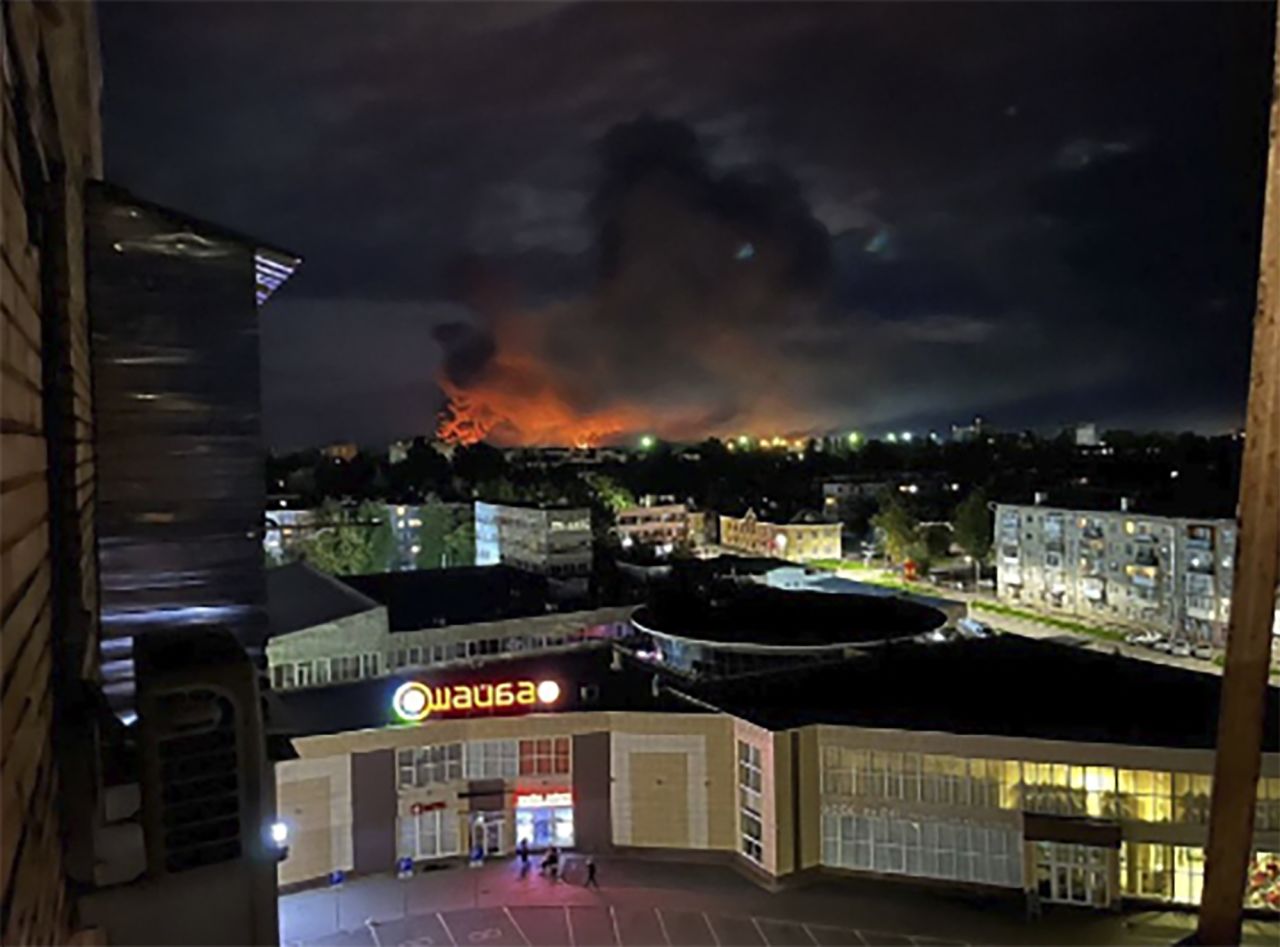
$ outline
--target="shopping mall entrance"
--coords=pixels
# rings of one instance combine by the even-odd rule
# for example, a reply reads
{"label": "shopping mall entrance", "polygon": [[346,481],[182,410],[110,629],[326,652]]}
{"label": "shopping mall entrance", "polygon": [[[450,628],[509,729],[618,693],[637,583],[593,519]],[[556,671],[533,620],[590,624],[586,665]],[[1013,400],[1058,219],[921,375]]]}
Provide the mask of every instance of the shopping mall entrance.
{"label": "shopping mall entrance", "polygon": [[506,850],[505,814],[499,812],[488,812],[475,815],[472,824],[471,849],[472,853],[479,852],[486,856],[503,854]]}
{"label": "shopping mall entrance", "polygon": [[574,844],[574,815],[572,794],[568,792],[550,792],[546,793],[517,793],[515,810],[516,842],[525,841],[532,849],[544,849],[552,845],[562,848],[571,848]]}
{"label": "shopping mall entrance", "polygon": [[1111,902],[1110,879],[1110,848],[1070,843],[1040,841],[1036,843],[1036,883],[1038,893],[1042,901],[1098,907],[1106,907]]}

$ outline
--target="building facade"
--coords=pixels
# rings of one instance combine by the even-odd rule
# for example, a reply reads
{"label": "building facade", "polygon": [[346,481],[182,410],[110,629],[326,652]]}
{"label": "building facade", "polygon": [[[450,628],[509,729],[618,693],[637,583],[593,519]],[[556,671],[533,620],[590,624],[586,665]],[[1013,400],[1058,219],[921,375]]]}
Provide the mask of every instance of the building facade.
{"label": "building facade", "polygon": [[[460,858],[478,849],[495,856],[511,853],[519,840],[594,853],[653,851],[733,861],[767,884],[798,874],[884,876],[937,885],[1102,908],[1129,901],[1194,905],[1202,891],[1212,749],[950,732],[934,724],[912,727],[770,720],[728,692],[702,692],[685,702],[676,688],[637,687],[617,661],[601,653],[593,668],[583,654],[570,663],[497,662],[473,668],[462,679],[423,678],[434,694],[425,720],[395,722],[385,707],[380,726],[371,715],[293,739],[301,758],[278,766],[280,814],[292,823],[293,850],[279,868],[282,885],[306,883],[334,871],[385,872],[401,857],[420,863]],[[1247,907],[1261,911],[1280,910],[1280,752],[1263,756]],[[557,699],[523,714],[458,707],[459,687],[479,695],[525,679],[556,683]],[[370,705],[356,694],[349,705]]]}
{"label": "building facade", "polygon": [[682,503],[662,503],[629,507],[617,511],[615,519],[615,530],[623,547],[628,548],[634,545],[661,548],[670,553],[675,546],[694,541],[690,528],[688,506]]}
{"label": "building facade", "polygon": [[1005,601],[1138,628],[1151,629],[1195,643],[1224,644],[1229,615],[1237,531],[1234,520],[1161,517],[1127,511],[1068,510],[1038,505],[1001,505],[996,506],[994,535],[998,596]]}
{"label": "building facade", "polygon": [[841,527],[839,523],[797,523],[777,524],[759,520],[752,509],[739,518],[720,515],[719,520],[719,544],[729,550],[760,556],[769,556],[797,561],[824,559],[839,559],[842,555]]}
{"label": "building facade", "polygon": [[503,563],[522,570],[557,578],[579,578],[590,574],[593,560],[590,510],[583,508],[549,508],[495,504],[477,501],[475,505],[475,564],[480,565]]}
{"label": "building facade", "polygon": [[[395,600],[390,609],[339,579],[319,572],[300,562],[268,571],[269,610],[272,632],[266,651],[272,686],[277,691],[329,687],[353,681],[383,678],[410,669],[456,668],[501,656],[557,653],[625,633],[633,607],[621,606],[548,613],[542,599],[531,600],[527,609],[513,608],[497,613],[500,618],[482,621],[483,611],[451,617],[424,608],[419,624],[406,619]],[[466,578],[451,578],[459,572],[474,575],[476,570],[445,570],[428,576],[446,585],[460,585]],[[503,594],[501,585],[467,590],[463,594]],[[433,586],[422,586],[420,594],[430,598]]]}

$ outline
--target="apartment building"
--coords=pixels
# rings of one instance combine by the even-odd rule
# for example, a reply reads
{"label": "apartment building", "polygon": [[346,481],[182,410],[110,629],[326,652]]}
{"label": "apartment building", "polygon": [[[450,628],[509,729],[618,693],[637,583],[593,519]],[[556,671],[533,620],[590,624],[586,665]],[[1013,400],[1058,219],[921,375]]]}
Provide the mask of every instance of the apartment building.
{"label": "apartment building", "polygon": [[1138,628],[1148,628],[1196,643],[1224,644],[1227,629],[1237,532],[1235,520],[1164,517],[1130,511],[1071,510],[1040,505],[1000,505],[996,507],[994,536],[998,596],[1005,601]]}
{"label": "apartment building", "polygon": [[518,569],[556,578],[578,578],[590,575],[593,560],[590,510],[586,508],[561,508],[496,504],[477,501],[475,505],[475,565],[506,564]]}
{"label": "apartment building", "polygon": [[839,559],[842,555],[841,525],[837,523],[809,522],[800,517],[788,523],[772,523],[758,519],[753,509],[741,517],[719,516],[719,544],[729,550],[760,556],[769,556],[796,561],[805,561],[819,559]]}
{"label": "apartment building", "polygon": [[624,508],[618,511],[615,518],[615,530],[623,547],[642,546],[661,548],[669,552],[676,545],[692,540],[689,519],[689,509],[685,503],[653,503]]}

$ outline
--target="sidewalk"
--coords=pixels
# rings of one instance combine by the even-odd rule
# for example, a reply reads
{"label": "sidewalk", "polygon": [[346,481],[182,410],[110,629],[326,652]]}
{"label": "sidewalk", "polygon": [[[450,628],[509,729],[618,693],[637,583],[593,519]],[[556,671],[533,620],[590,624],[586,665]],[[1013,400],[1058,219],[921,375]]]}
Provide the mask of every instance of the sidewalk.
{"label": "sidewalk", "polygon": [[[771,895],[727,867],[619,858],[599,858],[600,890],[581,888],[581,871],[570,862],[567,882],[554,883],[533,872],[522,880],[513,860],[501,859],[478,868],[456,867],[424,872],[402,881],[389,874],[353,879],[338,889],[316,889],[280,897],[281,944],[438,947],[483,944],[487,947],[530,947],[543,944],[697,947],[806,945],[810,947],[874,944],[1172,944],[1191,931],[1195,916],[1176,912],[1103,913],[1049,905],[1041,919],[1027,922],[1017,899],[967,896],[889,881],[831,879]],[[1280,923],[1247,922],[1245,943],[1275,944],[1280,937]]]}

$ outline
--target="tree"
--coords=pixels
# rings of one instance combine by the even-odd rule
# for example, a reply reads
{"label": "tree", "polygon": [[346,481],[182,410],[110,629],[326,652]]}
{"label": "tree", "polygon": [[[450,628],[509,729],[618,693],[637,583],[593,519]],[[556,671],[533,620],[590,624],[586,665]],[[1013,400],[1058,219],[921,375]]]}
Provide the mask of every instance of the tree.
{"label": "tree", "polygon": [[636,501],[632,493],[613,477],[603,474],[592,472],[584,475],[584,479],[598,503],[615,515],[621,510],[635,505]]}
{"label": "tree", "polygon": [[903,561],[918,552],[918,519],[895,495],[888,494],[882,502],[880,511],[872,519],[872,525],[883,534],[886,553],[892,561]]}
{"label": "tree", "polygon": [[351,510],[334,501],[327,501],[321,506],[318,518],[320,524],[313,534],[300,544],[301,557],[314,567],[335,575],[369,574],[389,570],[394,539],[385,507],[374,502],[365,502]]}
{"label": "tree", "polygon": [[418,529],[417,540],[419,551],[415,559],[415,566],[425,569],[449,568],[474,564],[474,519],[471,506],[467,504],[448,504],[433,501],[420,506],[421,525]]}
{"label": "tree", "polygon": [[992,516],[985,493],[979,488],[972,491],[956,508],[953,518],[955,542],[965,553],[979,562],[984,562],[990,553],[993,535]]}

